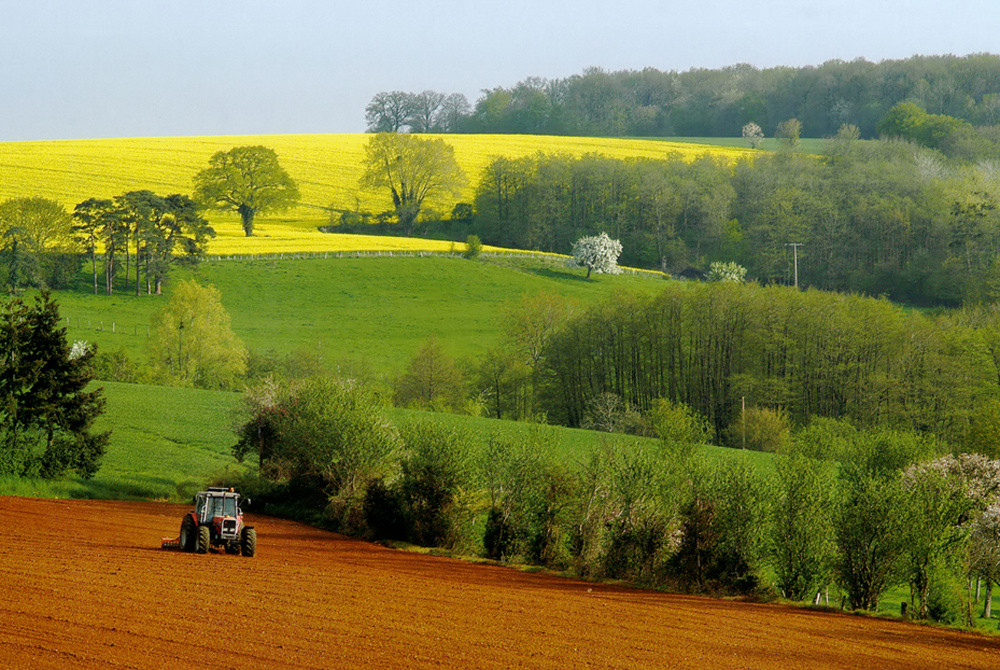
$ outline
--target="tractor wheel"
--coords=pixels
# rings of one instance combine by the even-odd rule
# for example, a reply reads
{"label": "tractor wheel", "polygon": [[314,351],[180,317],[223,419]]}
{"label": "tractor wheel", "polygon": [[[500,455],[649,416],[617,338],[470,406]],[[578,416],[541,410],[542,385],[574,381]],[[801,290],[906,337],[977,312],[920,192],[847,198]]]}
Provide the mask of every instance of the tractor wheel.
{"label": "tractor wheel", "polygon": [[209,526],[201,526],[198,528],[197,541],[197,546],[196,551],[200,554],[204,554],[208,552],[210,544],[210,539],[211,539]]}
{"label": "tractor wheel", "polygon": [[248,557],[253,557],[255,554],[257,537],[255,529],[251,528],[244,528],[241,535],[241,551],[243,556]]}
{"label": "tractor wheel", "polygon": [[179,537],[180,551],[191,552],[195,550],[195,538],[197,534],[196,527],[190,516],[185,516],[182,522]]}

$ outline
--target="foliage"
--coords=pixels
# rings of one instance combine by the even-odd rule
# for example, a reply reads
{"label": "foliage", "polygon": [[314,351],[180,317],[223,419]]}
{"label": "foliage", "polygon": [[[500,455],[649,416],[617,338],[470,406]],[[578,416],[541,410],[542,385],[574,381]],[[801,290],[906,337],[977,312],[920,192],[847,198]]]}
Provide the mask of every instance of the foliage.
{"label": "foliage", "polygon": [[469,235],[466,241],[466,247],[462,254],[464,258],[469,259],[477,258],[482,253],[482,243],[477,235]]}
{"label": "foliage", "polygon": [[707,280],[715,282],[726,282],[741,283],[745,282],[747,270],[742,266],[734,262],[713,262],[710,266]]}
{"label": "foliage", "polygon": [[410,362],[405,372],[394,383],[394,401],[397,406],[441,411],[460,409],[464,402],[464,392],[463,375],[452,359],[447,355],[438,339],[432,336],[424,344]]}
{"label": "foliage", "polygon": [[70,216],[59,202],[41,197],[19,197],[0,202],[0,285],[6,284],[16,290],[30,286],[60,288],[66,285],[79,268],[77,249],[71,234]]}
{"label": "foliage", "polygon": [[18,299],[8,300],[0,312],[0,454],[0,474],[52,478],[73,471],[88,479],[97,472],[109,433],[94,431],[93,424],[105,407],[100,390],[85,391],[92,377],[89,363],[96,350],[87,346],[73,350],[60,323],[58,308],[48,293],[39,296],[30,304]]}
{"label": "foliage", "polygon": [[[552,421],[580,426],[594,397],[610,392],[642,413],[656,397],[684,401],[705,417],[733,445],[743,445],[742,401],[747,401],[747,447],[783,450],[790,426],[820,416],[846,420],[862,427],[887,424],[952,440],[962,439],[971,413],[997,393],[997,366],[980,329],[944,313],[936,316],[898,309],[887,301],[752,284],[710,283],[670,283],[655,297],[623,293],[583,311],[550,337],[544,352],[546,383],[540,391],[540,404]],[[751,407],[782,409],[762,411]]]}
{"label": "foliage", "polygon": [[461,132],[627,136],[730,137],[744,122],[755,122],[773,134],[779,121],[795,114],[802,123],[802,133],[809,137],[830,137],[845,123],[858,126],[865,137],[875,137],[878,122],[897,102],[914,101],[935,112],[953,115],[979,125],[996,125],[1000,119],[1000,101],[994,87],[984,82],[995,82],[1000,74],[1000,57],[990,54],[975,54],[967,56],[921,56],[873,63],[860,58],[851,61],[831,60],[818,66],[757,68],[743,63],[717,69],[695,68],[683,72],[648,69],[609,72],[595,67],[562,79],[528,78],[512,86],[487,88],[454,130]]}
{"label": "foliage", "polygon": [[239,440],[232,450],[238,461],[253,453],[258,456],[262,473],[277,481],[289,480],[305,485],[316,485],[332,498],[357,499],[358,506],[367,481],[390,474],[399,446],[398,433],[385,416],[382,400],[372,392],[352,381],[333,378],[315,378],[282,385],[269,382],[246,390],[236,425]]}
{"label": "foliage", "polygon": [[759,148],[764,137],[763,130],[755,123],[751,121],[746,124],[742,127],[742,138],[747,141],[752,149],[757,149]]}
{"label": "foliage", "polygon": [[703,416],[686,404],[661,398],[653,401],[645,416],[645,421],[648,427],[648,432],[662,441],[669,444],[704,444],[712,441],[714,431]]}
{"label": "foliage", "polygon": [[404,231],[410,231],[428,197],[447,196],[457,197],[466,183],[465,174],[456,161],[454,148],[440,139],[427,139],[391,132],[380,132],[370,137],[365,149],[365,157],[362,163],[364,171],[360,179],[361,188],[390,192],[399,224]]}
{"label": "foliage", "polygon": [[190,385],[205,388],[232,389],[246,370],[246,349],[231,330],[229,315],[222,305],[219,291],[212,286],[201,286],[192,279],[179,284],[174,291],[168,304],[153,315],[151,322],[153,339],[150,348],[150,357],[157,375],[177,385]]}
{"label": "foliage", "polygon": [[587,269],[586,278],[590,278],[592,271],[601,274],[618,274],[622,271],[618,266],[617,261],[622,252],[622,244],[617,240],[613,240],[603,231],[600,235],[591,237],[583,237],[577,240],[573,245],[570,258],[567,262],[567,267],[578,267]]}
{"label": "foliage", "polygon": [[791,427],[788,415],[784,410],[753,406],[742,409],[735,415],[726,432],[727,442],[730,446],[775,453],[786,451],[791,439]]}
{"label": "foliage", "polygon": [[777,126],[775,136],[783,140],[788,147],[796,147],[800,144],[802,124],[797,118],[792,118],[781,122]]}
{"label": "foliage", "polygon": [[254,232],[254,221],[257,214],[284,211],[296,204],[300,196],[297,184],[279,163],[277,155],[273,149],[263,146],[241,146],[217,152],[209,160],[209,167],[194,176],[195,189],[193,197],[206,207],[237,212],[240,216],[245,235],[250,238]]}
{"label": "foliage", "polygon": [[776,463],[776,498],[773,510],[770,548],[777,586],[784,596],[793,600],[802,600],[814,593],[830,579],[836,548],[833,535],[833,520],[836,513],[836,492],[832,469],[828,464],[799,455],[794,455]]}
{"label": "foliage", "polygon": [[767,484],[758,471],[746,461],[733,459],[710,469],[696,468],[692,474],[692,489],[680,512],[681,525],[678,550],[671,562],[678,577],[691,588],[710,591],[748,595],[758,590],[761,584],[760,576],[768,545],[769,494]]}

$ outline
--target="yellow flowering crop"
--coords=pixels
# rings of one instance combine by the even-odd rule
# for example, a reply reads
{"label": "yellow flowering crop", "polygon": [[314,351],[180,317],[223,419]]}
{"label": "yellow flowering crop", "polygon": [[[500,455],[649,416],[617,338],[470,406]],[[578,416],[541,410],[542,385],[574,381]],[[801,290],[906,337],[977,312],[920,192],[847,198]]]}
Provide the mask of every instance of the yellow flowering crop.
{"label": "yellow flowering crop", "polygon": [[[250,254],[296,252],[372,251],[449,251],[451,242],[363,236],[330,235],[317,232],[317,226],[327,224],[332,209],[361,209],[378,213],[392,208],[387,195],[361,191],[357,185],[368,134],[336,134],[328,135],[280,135],[112,139],[0,143],[0,201],[15,197],[40,196],[57,200],[71,210],[75,204],[91,197],[108,198],[130,190],[149,189],[161,194],[191,193],[193,176],[207,166],[211,154],[237,146],[260,144],[275,150],[282,165],[298,184],[301,195],[299,206],[279,216],[263,215],[257,219],[254,238],[244,238],[238,216],[211,211],[208,216],[219,235],[209,246],[209,254]],[[471,182],[458,201],[470,202],[482,169],[496,156],[516,158],[540,152],[581,156],[590,152],[617,158],[637,157],[663,158],[675,153],[691,160],[704,154],[734,161],[750,151],[737,148],[651,140],[510,135],[436,135],[454,147],[457,161]],[[455,202],[428,202],[425,206],[447,216]]]}

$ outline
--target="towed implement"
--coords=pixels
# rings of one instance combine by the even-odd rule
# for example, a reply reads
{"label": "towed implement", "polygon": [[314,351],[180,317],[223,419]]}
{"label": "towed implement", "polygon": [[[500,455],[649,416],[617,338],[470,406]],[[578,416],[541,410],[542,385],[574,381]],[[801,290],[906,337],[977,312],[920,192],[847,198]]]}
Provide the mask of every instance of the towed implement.
{"label": "towed implement", "polygon": [[227,553],[253,557],[256,551],[256,532],[253,527],[244,525],[243,515],[240,505],[240,495],[231,488],[210,487],[208,490],[197,493],[195,497],[195,510],[186,513],[181,522],[180,533],[178,539],[163,539],[162,547],[203,554],[208,552],[211,547],[223,547]]}

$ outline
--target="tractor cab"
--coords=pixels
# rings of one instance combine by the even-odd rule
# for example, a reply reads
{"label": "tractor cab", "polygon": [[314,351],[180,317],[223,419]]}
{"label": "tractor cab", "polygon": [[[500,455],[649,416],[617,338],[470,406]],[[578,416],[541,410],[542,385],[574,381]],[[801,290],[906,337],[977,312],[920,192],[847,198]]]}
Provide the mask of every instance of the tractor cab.
{"label": "tractor cab", "polygon": [[238,503],[239,495],[226,489],[212,489],[196,494],[196,511],[200,523],[208,523],[216,517],[237,517],[240,512]]}

